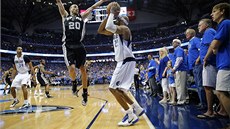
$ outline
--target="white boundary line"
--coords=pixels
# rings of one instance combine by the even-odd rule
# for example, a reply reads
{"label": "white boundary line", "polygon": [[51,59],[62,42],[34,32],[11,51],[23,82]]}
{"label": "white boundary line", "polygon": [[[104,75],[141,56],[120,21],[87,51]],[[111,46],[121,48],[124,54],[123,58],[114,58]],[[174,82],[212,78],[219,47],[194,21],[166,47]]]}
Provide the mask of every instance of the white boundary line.
{"label": "white boundary line", "polygon": [[[156,129],[154,126],[145,113],[142,115],[143,117],[146,121],[150,129]],[[131,95],[133,101],[135,101],[135,103],[139,105],[135,98],[130,91],[129,92]]]}

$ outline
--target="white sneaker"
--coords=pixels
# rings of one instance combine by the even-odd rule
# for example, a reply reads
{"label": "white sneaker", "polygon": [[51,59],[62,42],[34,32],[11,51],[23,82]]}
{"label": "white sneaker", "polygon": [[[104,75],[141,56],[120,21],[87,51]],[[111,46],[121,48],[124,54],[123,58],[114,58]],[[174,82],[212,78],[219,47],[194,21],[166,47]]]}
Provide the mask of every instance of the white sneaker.
{"label": "white sneaker", "polygon": [[10,108],[16,107],[14,106],[19,103],[19,102],[18,98],[15,102],[15,99],[12,104],[11,103]]}
{"label": "white sneaker", "polygon": [[35,91],[34,96],[38,96],[39,94],[36,92]]}
{"label": "white sneaker", "polygon": [[167,99],[162,99],[162,100],[158,102],[161,104],[166,104],[167,103]]}
{"label": "white sneaker", "polygon": [[19,109],[26,109],[30,107],[31,106],[30,103],[25,103],[27,104],[23,104]]}
{"label": "white sneaker", "polygon": [[177,102],[173,101],[171,101],[167,104],[173,105],[177,105]]}
{"label": "white sneaker", "polygon": [[178,101],[177,104],[180,105],[184,105],[185,103],[185,101],[183,99],[182,101]]}
{"label": "white sneaker", "polygon": [[41,92],[38,94],[41,96],[44,94]]}
{"label": "white sneaker", "polygon": [[140,107],[136,108],[133,109],[135,114],[137,114],[135,115],[139,117],[145,113],[144,109]]}
{"label": "white sneaker", "polygon": [[136,121],[137,123],[139,119],[133,112],[132,114],[128,114],[128,119],[127,119],[124,121],[119,122],[118,125],[119,126],[130,126],[136,123]]}

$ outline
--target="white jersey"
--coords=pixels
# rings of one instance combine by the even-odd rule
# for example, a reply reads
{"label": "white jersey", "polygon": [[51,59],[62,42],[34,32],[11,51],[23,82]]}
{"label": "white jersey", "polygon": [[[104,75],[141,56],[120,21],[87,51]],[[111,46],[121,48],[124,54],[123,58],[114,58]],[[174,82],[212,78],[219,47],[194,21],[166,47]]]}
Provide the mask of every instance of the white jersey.
{"label": "white jersey", "polygon": [[122,61],[127,58],[130,57],[136,58],[135,57],[132,52],[132,45],[131,41],[121,40],[120,36],[118,34],[114,34],[113,37],[113,43],[115,55],[115,60],[118,62]]}
{"label": "white jersey", "polygon": [[135,74],[138,75],[140,70],[137,68],[135,68]]}
{"label": "white jersey", "polygon": [[16,67],[18,73],[22,74],[27,73],[28,73],[29,69],[30,71],[28,64],[26,63],[30,62],[30,60],[27,56],[21,55],[21,57],[17,57],[17,55],[15,55],[14,59],[14,63]]}

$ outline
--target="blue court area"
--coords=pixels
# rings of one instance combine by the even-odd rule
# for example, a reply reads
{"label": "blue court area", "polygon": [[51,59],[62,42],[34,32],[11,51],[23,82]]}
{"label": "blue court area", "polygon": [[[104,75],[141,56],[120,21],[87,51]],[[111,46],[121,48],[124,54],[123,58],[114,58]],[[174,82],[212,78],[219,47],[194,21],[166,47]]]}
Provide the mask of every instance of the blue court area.
{"label": "blue court area", "polygon": [[135,97],[137,101],[145,110],[146,114],[156,129],[220,129],[226,127],[227,124],[229,124],[229,120],[228,118],[218,117],[213,118],[201,119],[197,118],[196,116],[205,112],[205,110],[198,110],[194,104],[190,104],[182,106],[174,106],[167,104],[159,104],[160,97],[153,97],[148,95],[144,90],[140,89],[136,91],[137,92],[132,91],[133,96]]}

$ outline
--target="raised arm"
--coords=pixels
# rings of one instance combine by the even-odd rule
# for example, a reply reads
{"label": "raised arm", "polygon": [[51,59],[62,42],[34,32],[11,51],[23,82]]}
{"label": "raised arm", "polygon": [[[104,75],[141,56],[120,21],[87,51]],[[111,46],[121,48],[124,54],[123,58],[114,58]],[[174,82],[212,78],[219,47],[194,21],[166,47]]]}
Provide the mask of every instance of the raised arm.
{"label": "raised arm", "polygon": [[87,17],[92,11],[93,10],[99,6],[103,3],[109,0],[101,0],[99,1],[87,9],[85,12],[81,13],[82,18],[84,19],[88,18]]}
{"label": "raised arm", "polygon": [[108,18],[107,16],[107,18],[103,20],[103,21],[100,25],[98,29],[98,33],[101,34],[109,36],[113,35],[113,33],[109,31],[108,32],[105,28]]}
{"label": "raised arm", "polygon": [[68,14],[68,13],[65,9],[61,0],[56,0],[59,10],[60,13],[62,17],[66,17]]}

